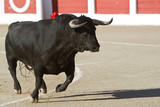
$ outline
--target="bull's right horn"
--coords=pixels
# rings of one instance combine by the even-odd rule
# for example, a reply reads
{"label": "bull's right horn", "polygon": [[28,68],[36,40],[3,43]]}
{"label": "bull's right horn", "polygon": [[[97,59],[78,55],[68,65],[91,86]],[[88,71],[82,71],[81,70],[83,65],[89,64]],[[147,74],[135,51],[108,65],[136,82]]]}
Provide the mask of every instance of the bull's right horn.
{"label": "bull's right horn", "polygon": [[86,22],[79,24],[79,20],[78,19],[74,19],[69,22],[69,26],[72,28],[78,28],[83,26],[88,22]]}

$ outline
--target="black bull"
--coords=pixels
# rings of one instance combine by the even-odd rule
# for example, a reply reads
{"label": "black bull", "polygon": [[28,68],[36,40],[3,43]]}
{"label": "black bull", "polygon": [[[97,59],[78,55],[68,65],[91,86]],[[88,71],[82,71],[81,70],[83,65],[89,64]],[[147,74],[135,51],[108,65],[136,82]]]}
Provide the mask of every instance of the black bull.
{"label": "black bull", "polygon": [[17,22],[13,23],[9,26],[9,30],[7,34],[5,42],[6,56],[9,66],[9,70],[14,81],[14,89],[16,93],[21,94],[21,87],[19,82],[16,76],[16,69],[18,60],[22,61],[25,65],[31,66],[34,70],[36,80],[35,84],[35,88],[31,95],[31,102],[38,102],[38,97],[39,91],[41,88],[45,94],[47,91],[46,85],[43,79],[43,74],[53,74],[57,75],[62,72],[66,72],[65,73],[67,77],[66,80],[63,84],[59,84],[56,88],[57,92],[65,91],[68,86],[72,81],[74,77],[75,63],[75,56],[78,52],[89,51],[94,52],[98,52],[100,46],[96,38],[95,31],[96,30],[95,25],[107,25],[111,23],[112,19],[107,22],[91,19],[88,17],[83,16],[77,17],[73,15],[64,14],[54,18],[56,19],[41,20],[37,22]]}

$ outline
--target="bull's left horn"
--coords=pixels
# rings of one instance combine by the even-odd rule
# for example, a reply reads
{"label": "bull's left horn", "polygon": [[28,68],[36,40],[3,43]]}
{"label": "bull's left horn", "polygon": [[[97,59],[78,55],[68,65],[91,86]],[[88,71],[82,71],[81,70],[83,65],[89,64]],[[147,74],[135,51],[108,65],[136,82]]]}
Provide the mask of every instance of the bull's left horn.
{"label": "bull's left horn", "polygon": [[94,25],[108,25],[112,23],[113,19],[112,17],[110,21],[102,21],[94,19],[92,19]]}
{"label": "bull's left horn", "polygon": [[79,20],[78,19],[74,19],[69,22],[69,26],[72,28],[78,28],[83,26],[88,22],[86,22],[79,24]]}

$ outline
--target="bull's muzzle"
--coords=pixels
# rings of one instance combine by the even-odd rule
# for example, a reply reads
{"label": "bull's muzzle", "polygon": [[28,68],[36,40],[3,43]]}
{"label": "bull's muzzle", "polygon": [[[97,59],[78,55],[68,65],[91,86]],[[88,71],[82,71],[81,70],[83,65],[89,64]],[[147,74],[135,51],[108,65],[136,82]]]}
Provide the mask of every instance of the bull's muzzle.
{"label": "bull's muzzle", "polygon": [[96,46],[93,46],[92,50],[90,51],[93,52],[99,52],[100,48],[100,45]]}

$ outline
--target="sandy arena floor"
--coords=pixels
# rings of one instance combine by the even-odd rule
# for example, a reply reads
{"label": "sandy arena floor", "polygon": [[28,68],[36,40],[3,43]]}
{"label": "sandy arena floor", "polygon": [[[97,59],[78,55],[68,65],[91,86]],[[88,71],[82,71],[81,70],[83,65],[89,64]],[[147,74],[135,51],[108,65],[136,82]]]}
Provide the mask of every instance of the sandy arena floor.
{"label": "sandy arena floor", "polygon": [[13,92],[13,82],[9,72],[8,67],[5,56],[4,41],[7,30],[7,26],[0,26],[0,106],[17,107],[160,107],[160,26],[101,26],[97,27],[97,37],[101,46],[100,53],[89,53],[91,52],[78,53],[76,57],[76,64],[77,70],[76,79],[79,79],[72,84],[71,84],[65,92],[59,93],[54,92],[55,87],[60,83],[61,83],[65,80],[65,76],[63,73],[57,76],[53,75],[45,75],[44,79],[45,79],[49,93],[44,95],[40,95],[39,103],[34,104],[30,103],[28,98],[33,90],[34,88],[35,80],[33,74],[23,71],[28,76],[26,77],[21,76],[20,72],[17,71],[18,78],[21,84],[22,88],[22,94],[18,95]]}

